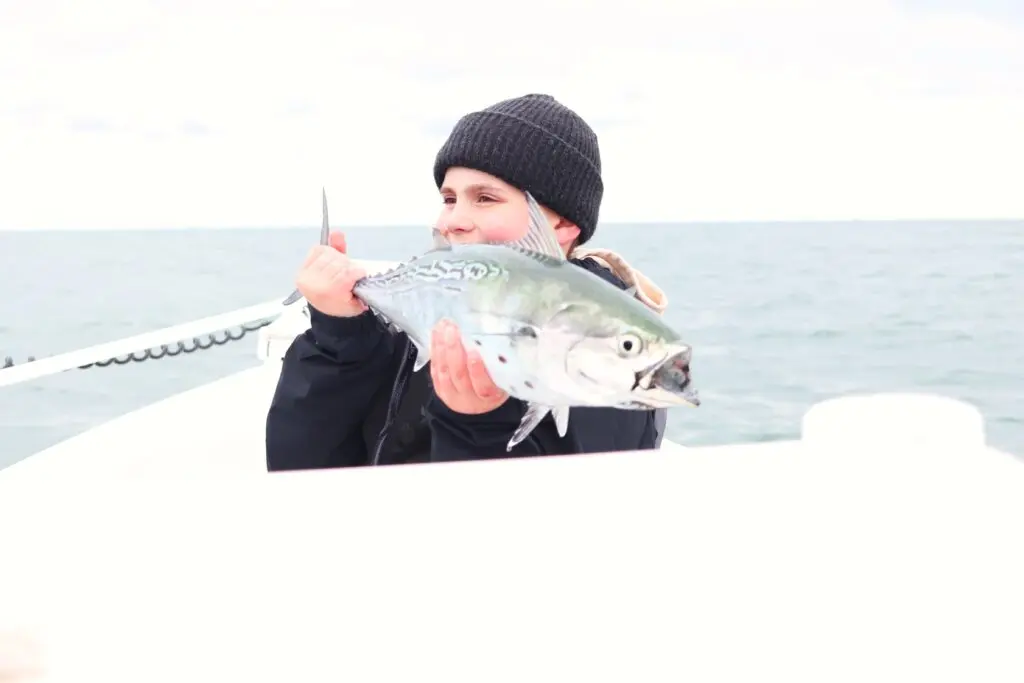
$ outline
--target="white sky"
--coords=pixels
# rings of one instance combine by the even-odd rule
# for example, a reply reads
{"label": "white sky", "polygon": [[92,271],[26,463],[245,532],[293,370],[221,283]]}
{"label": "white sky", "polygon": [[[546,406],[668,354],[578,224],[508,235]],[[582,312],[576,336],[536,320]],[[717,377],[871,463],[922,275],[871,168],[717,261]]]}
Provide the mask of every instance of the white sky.
{"label": "white sky", "polygon": [[440,207],[430,170],[436,150],[459,114],[526,92],[549,92],[581,113],[599,132],[605,172],[604,221],[874,218],[1023,218],[1024,202],[1024,11],[1012,0],[883,1],[879,0],[638,0],[634,3],[557,0],[402,2],[219,0],[0,0],[0,229],[317,225],[320,187],[327,186],[334,224],[429,224]]}

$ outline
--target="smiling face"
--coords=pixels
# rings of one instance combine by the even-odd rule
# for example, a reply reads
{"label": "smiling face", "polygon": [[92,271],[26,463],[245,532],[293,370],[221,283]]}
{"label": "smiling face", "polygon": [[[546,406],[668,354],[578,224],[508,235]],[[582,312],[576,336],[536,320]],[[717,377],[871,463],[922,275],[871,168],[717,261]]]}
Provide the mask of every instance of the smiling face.
{"label": "smiling face", "polygon": [[[435,226],[449,241],[458,244],[513,241],[521,238],[526,234],[528,223],[528,210],[525,194],[505,181],[484,172],[462,167],[448,168],[440,190],[443,206]],[[576,226],[542,206],[542,211],[553,227],[558,241],[567,255],[581,231]]]}

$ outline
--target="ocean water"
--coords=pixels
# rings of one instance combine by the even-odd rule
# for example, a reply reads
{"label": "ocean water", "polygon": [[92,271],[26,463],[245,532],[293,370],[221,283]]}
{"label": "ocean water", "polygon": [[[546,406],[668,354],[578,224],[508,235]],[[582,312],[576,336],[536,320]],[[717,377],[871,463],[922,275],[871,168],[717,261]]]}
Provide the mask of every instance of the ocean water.
{"label": "ocean water", "polygon": [[[1024,456],[1024,221],[993,223],[954,222],[602,226],[593,244],[617,250],[668,292],[668,317],[692,342],[695,350],[692,369],[704,403],[699,409],[671,411],[668,437],[685,444],[701,445],[797,438],[801,416],[813,403],[839,394],[899,390],[936,392],[970,401],[985,414],[990,444]],[[0,232],[0,360],[9,355],[17,362],[111,340],[256,303],[289,293],[297,267],[316,237],[316,226],[299,229],[205,230],[146,232]],[[0,390],[0,468],[132,408],[256,364],[254,333],[237,342],[178,357],[67,373]],[[429,245],[426,228],[347,229],[350,254],[368,258],[399,259]]]}

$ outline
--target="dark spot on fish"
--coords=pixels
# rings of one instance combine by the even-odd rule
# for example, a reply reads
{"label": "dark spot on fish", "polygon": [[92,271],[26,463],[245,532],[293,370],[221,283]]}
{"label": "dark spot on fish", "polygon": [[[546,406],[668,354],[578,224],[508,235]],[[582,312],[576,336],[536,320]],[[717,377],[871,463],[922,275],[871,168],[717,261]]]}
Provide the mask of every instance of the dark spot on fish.
{"label": "dark spot on fish", "polygon": [[534,387],[533,385],[529,380],[525,381],[525,386],[530,389],[533,389]]}
{"label": "dark spot on fish", "polygon": [[504,363],[502,364],[507,363],[507,359],[502,355],[499,355],[498,358],[499,362]]}
{"label": "dark spot on fish", "polygon": [[536,338],[537,336],[536,331],[531,327],[522,327],[519,331],[519,336],[527,337],[532,338]]}
{"label": "dark spot on fish", "polygon": [[474,339],[474,342],[478,347],[483,345],[482,344],[481,341],[477,339]]}

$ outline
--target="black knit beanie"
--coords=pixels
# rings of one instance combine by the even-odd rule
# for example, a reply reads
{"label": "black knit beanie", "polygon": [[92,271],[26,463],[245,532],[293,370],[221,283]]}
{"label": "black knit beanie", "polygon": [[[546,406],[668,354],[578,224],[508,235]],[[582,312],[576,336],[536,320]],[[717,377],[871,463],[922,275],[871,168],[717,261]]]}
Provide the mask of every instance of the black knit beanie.
{"label": "black knit beanie", "polygon": [[433,173],[437,186],[441,187],[447,169],[454,166],[467,167],[493,175],[523,191],[529,191],[538,202],[580,227],[579,244],[584,243],[591,238],[597,225],[603,189],[599,148],[596,134],[582,118],[549,95],[529,94],[521,97],[505,100],[479,111],[465,115],[457,123],[436,156]]}

